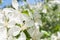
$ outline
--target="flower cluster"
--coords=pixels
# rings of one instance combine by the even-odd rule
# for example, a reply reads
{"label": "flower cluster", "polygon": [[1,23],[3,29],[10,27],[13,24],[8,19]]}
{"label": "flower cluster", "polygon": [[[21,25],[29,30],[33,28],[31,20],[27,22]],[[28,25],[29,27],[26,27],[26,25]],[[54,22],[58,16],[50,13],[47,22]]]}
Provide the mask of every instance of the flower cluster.
{"label": "flower cluster", "polygon": [[17,1],[18,0],[12,0],[12,6],[13,7],[9,8],[0,9],[0,40],[60,40],[59,36],[60,38],[60,31],[59,33],[60,29],[60,6],[58,2],[60,1],[54,0],[48,0],[50,1],[45,0],[44,2],[38,3],[35,5],[26,4],[28,3],[26,2],[25,1],[25,5],[21,7],[19,5]]}

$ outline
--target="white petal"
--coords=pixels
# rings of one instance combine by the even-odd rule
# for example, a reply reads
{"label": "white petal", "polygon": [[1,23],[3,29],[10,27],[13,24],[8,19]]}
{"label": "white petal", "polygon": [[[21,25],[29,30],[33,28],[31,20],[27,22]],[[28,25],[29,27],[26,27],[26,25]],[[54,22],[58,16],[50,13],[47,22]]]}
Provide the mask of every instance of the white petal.
{"label": "white petal", "polygon": [[4,25],[4,24],[0,22],[0,28],[5,26]]}
{"label": "white petal", "polygon": [[28,21],[26,21],[24,26],[26,27],[30,27],[34,26],[34,21],[32,20]]}
{"label": "white petal", "polygon": [[26,37],[24,33],[22,31],[21,34],[19,38],[17,39],[20,40],[26,40]]}
{"label": "white petal", "polygon": [[14,9],[10,8],[4,8],[3,11],[5,14],[6,16],[8,13],[9,12],[13,12]]}
{"label": "white petal", "polygon": [[42,12],[44,13],[47,13],[47,10],[45,9],[44,8]]}
{"label": "white petal", "polygon": [[10,37],[9,35],[8,40],[17,40],[15,37],[11,36]]}
{"label": "white petal", "polygon": [[7,38],[7,29],[3,27],[1,28],[0,29],[0,40],[6,40]]}
{"label": "white petal", "polygon": [[10,28],[8,32],[9,35],[15,36],[19,34],[21,29],[19,28],[21,27],[16,26],[11,28]]}
{"label": "white petal", "polygon": [[57,36],[53,34],[52,33],[51,40],[57,40]]}
{"label": "white petal", "polygon": [[13,40],[13,38],[14,37],[10,36],[9,35],[8,40]]}
{"label": "white petal", "polygon": [[41,15],[37,12],[36,14],[35,12],[33,16],[35,21],[36,21],[41,18]]}
{"label": "white petal", "polygon": [[1,12],[0,14],[0,18],[1,20],[4,16]]}
{"label": "white petal", "polygon": [[18,5],[19,7],[17,0],[12,0],[12,6],[16,9],[18,9]]}
{"label": "white petal", "polygon": [[7,27],[10,28],[14,27],[16,23],[15,20],[11,19],[13,20],[9,20],[8,25]]}
{"label": "white petal", "polygon": [[57,32],[57,35],[59,36],[57,36],[59,40],[60,40],[60,32]]}
{"label": "white petal", "polygon": [[1,18],[0,20],[0,28],[3,27],[4,27],[4,22]]}
{"label": "white petal", "polygon": [[35,27],[33,27],[27,30],[31,37],[32,37],[33,33],[31,32],[34,32]]}
{"label": "white petal", "polygon": [[38,40],[39,40],[42,35],[41,31],[40,33],[38,29],[35,29],[32,34],[32,38]]}

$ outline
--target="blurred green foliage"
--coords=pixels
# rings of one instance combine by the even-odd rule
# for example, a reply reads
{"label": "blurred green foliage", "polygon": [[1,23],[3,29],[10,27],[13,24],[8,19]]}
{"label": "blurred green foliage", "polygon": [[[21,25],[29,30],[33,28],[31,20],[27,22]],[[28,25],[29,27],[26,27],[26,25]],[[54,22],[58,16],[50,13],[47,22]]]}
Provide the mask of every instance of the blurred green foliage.
{"label": "blurred green foliage", "polygon": [[0,5],[2,2],[2,0],[0,0]]}

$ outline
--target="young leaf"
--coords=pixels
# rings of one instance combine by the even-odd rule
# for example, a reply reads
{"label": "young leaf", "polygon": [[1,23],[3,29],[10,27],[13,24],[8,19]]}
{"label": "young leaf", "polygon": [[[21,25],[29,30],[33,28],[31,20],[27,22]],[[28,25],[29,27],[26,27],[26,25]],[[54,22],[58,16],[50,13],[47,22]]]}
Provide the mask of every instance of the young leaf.
{"label": "young leaf", "polygon": [[19,34],[15,36],[15,38],[19,38],[20,36],[20,32]]}
{"label": "young leaf", "polygon": [[25,14],[29,15],[29,14],[28,10],[23,10],[22,13]]}
{"label": "young leaf", "polygon": [[25,33],[27,39],[26,40],[30,39],[31,37],[29,33],[28,34],[27,30],[22,31]]}

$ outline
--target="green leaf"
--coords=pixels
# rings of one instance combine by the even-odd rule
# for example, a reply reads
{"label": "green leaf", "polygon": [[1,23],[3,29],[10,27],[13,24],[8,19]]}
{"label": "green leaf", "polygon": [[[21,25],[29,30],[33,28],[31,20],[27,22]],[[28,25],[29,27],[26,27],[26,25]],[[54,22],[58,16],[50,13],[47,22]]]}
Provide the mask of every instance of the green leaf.
{"label": "green leaf", "polygon": [[52,10],[55,11],[58,7],[58,5],[56,3]]}
{"label": "green leaf", "polygon": [[21,25],[17,23],[14,25],[21,27]]}
{"label": "green leaf", "polygon": [[50,34],[52,33],[45,31],[42,32],[44,33],[43,36],[40,38],[46,38],[50,37]]}
{"label": "green leaf", "polygon": [[29,14],[28,10],[23,10],[22,13],[25,14],[29,15]]}
{"label": "green leaf", "polygon": [[0,5],[2,2],[2,0],[0,0]]}
{"label": "green leaf", "polygon": [[25,2],[27,1],[25,0],[24,0]]}
{"label": "green leaf", "polygon": [[10,28],[7,28],[7,32],[8,32]]}
{"label": "green leaf", "polygon": [[31,11],[29,12],[34,13],[34,10],[32,9],[29,10]]}
{"label": "green leaf", "polygon": [[53,30],[54,34],[55,33],[58,31],[60,31],[60,25],[58,23]]}
{"label": "green leaf", "polygon": [[22,31],[25,33],[27,39],[26,40],[30,39],[31,37],[29,33],[28,34],[27,30]]}
{"label": "green leaf", "polygon": [[14,36],[15,38],[19,38],[20,36],[20,32],[18,35]]}
{"label": "green leaf", "polygon": [[45,3],[49,2],[49,0],[44,0]]}

